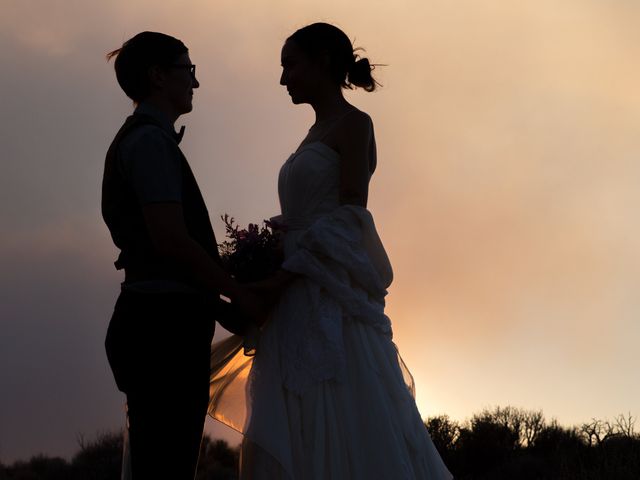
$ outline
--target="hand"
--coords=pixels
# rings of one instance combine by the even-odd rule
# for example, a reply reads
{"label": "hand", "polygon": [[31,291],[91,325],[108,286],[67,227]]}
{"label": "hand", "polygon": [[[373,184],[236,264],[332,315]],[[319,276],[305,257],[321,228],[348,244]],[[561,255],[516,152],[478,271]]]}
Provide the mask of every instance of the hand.
{"label": "hand", "polygon": [[275,297],[279,296],[284,288],[286,288],[288,285],[297,275],[293,273],[283,270],[278,270],[274,275],[264,280],[243,285],[248,289],[261,296],[273,299],[275,302]]}
{"label": "hand", "polygon": [[244,314],[253,320],[258,326],[262,326],[266,320],[269,308],[265,301],[258,295],[247,288],[242,287],[232,299],[232,303]]}
{"label": "hand", "polygon": [[226,330],[236,335],[244,336],[253,321],[236,306],[228,302],[218,298],[216,309],[216,321]]}

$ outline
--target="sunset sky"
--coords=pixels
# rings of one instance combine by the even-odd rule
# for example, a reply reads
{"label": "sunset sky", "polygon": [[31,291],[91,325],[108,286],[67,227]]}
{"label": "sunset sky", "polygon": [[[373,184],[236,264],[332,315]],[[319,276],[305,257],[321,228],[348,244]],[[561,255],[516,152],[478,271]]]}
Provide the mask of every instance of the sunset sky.
{"label": "sunset sky", "polygon": [[[293,106],[279,81],[281,44],[295,29],[319,20],[339,25],[374,63],[385,64],[374,72],[383,87],[376,93],[347,92],[348,99],[372,116],[376,129],[379,165],[371,184],[370,207],[396,273],[387,301],[397,346],[416,379],[418,405],[423,417],[445,413],[460,421],[487,406],[509,405],[538,410],[566,425],[630,412],[640,416],[640,58],[640,3],[629,0],[533,0],[257,1],[161,1],[3,0],[0,20],[1,172],[0,299],[0,463],[39,454],[70,456],[77,448],[77,437],[122,427],[124,397],[117,391],[106,361],[103,340],[122,276],[113,267],[116,251],[100,216],[100,187],[105,150],[132,106],[120,90],[104,54],[142,30],[162,31],[182,39],[188,46],[202,86],[194,94],[194,111],[176,122],[188,126],[181,145],[197,177],[220,240],[224,235],[219,215],[228,212],[244,224],[278,214],[276,182],[278,170],[314,120],[309,106]],[[208,431],[238,441],[208,419]]]}

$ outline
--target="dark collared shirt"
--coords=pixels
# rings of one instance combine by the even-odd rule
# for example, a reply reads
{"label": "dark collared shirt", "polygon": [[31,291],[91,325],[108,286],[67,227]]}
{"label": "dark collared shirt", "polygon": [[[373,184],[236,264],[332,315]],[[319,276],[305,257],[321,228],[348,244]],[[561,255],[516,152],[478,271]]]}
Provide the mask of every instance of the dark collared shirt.
{"label": "dark collared shirt", "polygon": [[182,184],[181,169],[181,155],[175,136],[174,128],[165,114],[150,105],[143,103],[136,108],[135,113],[147,115],[155,119],[163,128],[150,124],[137,128],[123,139],[120,145],[119,156],[124,175],[134,188],[141,205],[163,202],[181,202],[181,188]]}
{"label": "dark collared shirt", "polygon": [[[151,124],[144,125],[135,129],[122,140],[119,146],[118,156],[124,177],[129,181],[138,198],[140,205],[153,203],[182,202],[182,183],[181,161],[182,155],[178,146],[179,137],[175,132],[174,127],[166,115],[149,104],[141,103],[134,112],[152,117],[161,127]],[[175,281],[165,279],[132,282],[123,284],[123,288],[131,291],[148,292],[200,292],[191,286]]]}

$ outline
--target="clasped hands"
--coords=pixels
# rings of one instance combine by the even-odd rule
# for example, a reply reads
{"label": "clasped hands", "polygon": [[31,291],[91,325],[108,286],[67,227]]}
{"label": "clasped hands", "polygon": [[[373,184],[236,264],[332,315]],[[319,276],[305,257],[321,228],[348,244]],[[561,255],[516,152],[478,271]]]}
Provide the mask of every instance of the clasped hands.
{"label": "clasped hands", "polygon": [[278,270],[275,274],[265,280],[239,285],[234,292],[230,302],[220,299],[220,306],[217,319],[224,328],[234,334],[244,336],[250,327],[255,326],[261,328],[269,318],[269,313],[288,284],[297,276],[289,271]]}

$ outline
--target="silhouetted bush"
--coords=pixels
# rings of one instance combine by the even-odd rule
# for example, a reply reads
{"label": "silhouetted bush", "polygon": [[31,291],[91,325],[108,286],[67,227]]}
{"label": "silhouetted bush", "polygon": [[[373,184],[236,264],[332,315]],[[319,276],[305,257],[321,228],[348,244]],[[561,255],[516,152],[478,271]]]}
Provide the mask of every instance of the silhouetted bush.
{"label": "silhouetted bush", "polygon": [[559,426],[555,420],[547,424],[541,411],[528,411],[512,407],[496,407],[492,410],[485,410],[462,424],[452,421],[446,416],[432,417],[425,421],[435,445],[457,480],[609,480],[640,480],[640,436],[634,432],[635,419],[631,415],[617,417],[613,422],[594,420],[579,427],[567,428]]}
{"label": "silhouetted bush", "polygon": [[[564,428],[555,421],[546,422],[541,411],[529,411],[512,407],[497,407],[484,410],[461,424],[445,415],[428,418],[425,422],[433,441],[448,467],[458,480],[640,480],[640,436],[634,432],[635,420],[631,415],[618,417],[611,422],[594,419],[578,427]],[[90,442],[80,439],[80,449],[69,462],[62,458],[35,456],[28,461],[18,461],[10,465],[0,464],[0,480],[119,480],[122,455],[122,433],[102,433]],[[213,440],[205,436],[202,443],[197,480],[233,480],[238,479],[239,449],[230,447],[224,440]]]}
{"label": "silhouetted bush", "polygon": [[425,424],[428,430],[436,448],[440,453],[446,465],[452,463],[455,452],[460,433],[460,427],[458,423],[451,420],[446,414],[441,416],[431,417],[426,420]]}
{"label": "silhouetted bush", "polygon": [[109,480],[119,478],[121,470],[123,446],[123,433],[102,433],[98,434],[95,440],[86,443],[82,437],[80,440],[80,450],[72,459],[71,465],[74,476],[74,480]]}
{"label": "silhouetted bush", "polygon": [[[18,461],[9,466],[0,465],[0,480],[120,480],[123,445],[123,434],[119,433],[99,433],[94,440],[88,442],[81,436],[79,440],[80,449],[69,462],[61,458],[51,458],[43,456],[36,456],[26,462]],[[239,449],[233,449],[223,440],[212,440],[205,434],[202,444],[198,474],[196,480],[233,480],[238,479]]]}
{"label": "silhouetted bush", "polygon": [[13,465],[4,467],[0,475],[0,479],[5,480],[69,480],[72,474],[70,466],[66,460],[58,457],[48,457],[41,455],[32,457],[28,462],[21,461],[15,462]]}
{"label": "silhouetted bush", "polygon": [[239,448],[230,448],[227,442],[223,440],[211,440],[209,437],[205,436],[202,443],[196,480],[233,480],[238,478],[239,452]]}

